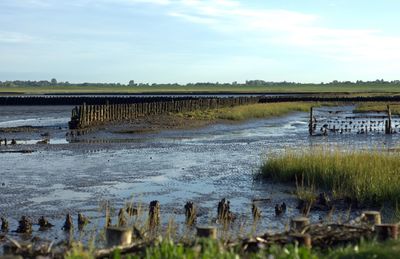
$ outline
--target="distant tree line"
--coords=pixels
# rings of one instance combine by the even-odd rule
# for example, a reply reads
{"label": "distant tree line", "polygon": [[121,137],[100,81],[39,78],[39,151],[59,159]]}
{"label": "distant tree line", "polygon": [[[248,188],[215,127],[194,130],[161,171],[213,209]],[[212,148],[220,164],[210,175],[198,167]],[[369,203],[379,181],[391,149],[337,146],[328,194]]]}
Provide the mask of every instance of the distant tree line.
{"label": "distant tree line", "polygon": [[328,83],[321,82],[320,84],[310,84],[291,82],[284,81],[280,82],[276,82],[260,80],[248,80],[243,83],[239,83],[235,81],[231,83],[207,82],[202,82],[182,84],[175,83],[161,84],[151,83],[153,84],[145,83],[137,83],[133,80],[130,80],[127,84],[115,83],[70,83],[67,81],[63,82],[59,82],[54,78],[49,81],[48,80],[32,81],[17,80],[11,81],[0,81],[0,87],[51,87],[74,86],[89,87],[87,86],[100,87],[118,87],[122,86],[137,87],[147,87],[151,86],[156,87],[175,87],[179,86],[196,87],[207,87],[230,86],[290,86],[313,85],[335,85],[339,86],[350,85],[400,85],[400,80],[386,81],[382,79],[378,79],[374,81],[366,81],[358,80],[354,82],[350,81],[342,81],[334,80]]}

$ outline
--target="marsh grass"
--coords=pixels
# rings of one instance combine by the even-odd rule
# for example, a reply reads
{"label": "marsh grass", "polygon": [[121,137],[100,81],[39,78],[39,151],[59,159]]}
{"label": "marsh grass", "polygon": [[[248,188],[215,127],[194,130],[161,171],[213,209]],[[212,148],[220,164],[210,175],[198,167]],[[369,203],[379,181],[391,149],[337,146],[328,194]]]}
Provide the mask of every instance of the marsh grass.
{"label": "marsh grass", "polygon": [[375,102],[363,102],[357,104],[354,110],[354,112],[358,113],[375,112],[386,112],[387,110],[387,105],[390,105],[390,108],[393,115],[400,115],[400,104],[398,103],[393,103]]}
{"label": "marsh grass", "polygon": [[329,151],[321,149],[315,149],[306,153],[295,152],[286,152],[282,155],[275,155],[266,160],[262,167],[261,172],[264,177],[283,182],[286,182],[295,184],[299,179],[303,179],[306,186],[314,185],[320,189],[331,191],[338,198],[343,198],[348,197],[357,199],[357,201],[367,205],[382,205],[388,203],[393,206],[400,200],[400,153],[395,153],[372,151]]}
{"label": "marsh grass", "polygon": [[178,113],[178,116],[195,119],[206,120],[215,120],[222,119],[220,120],[240,121],[249,119],[253,119],[273,117],[284,115],[293,112],[308,112],[311,106],[321,106],[321,103],[303,102],[283,102],[281,103],[261,103],[246,105],[232,107],[226,108],[203,110],[204,111],[198,110],[190,112]]}

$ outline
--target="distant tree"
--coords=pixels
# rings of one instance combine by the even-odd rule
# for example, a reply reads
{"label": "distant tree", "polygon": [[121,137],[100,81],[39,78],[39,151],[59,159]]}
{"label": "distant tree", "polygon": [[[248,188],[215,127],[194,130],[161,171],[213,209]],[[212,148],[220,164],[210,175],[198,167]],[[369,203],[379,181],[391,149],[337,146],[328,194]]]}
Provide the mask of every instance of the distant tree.
{"label": "distant tree", "polygon": [[57,80],[54,78],[51,79],[51,84],[53,85],[57,85]]}
{"label": "distant tree", "polygon": [[130,80],[128,84],[130,86],[135,86],[136,85],[134,80]]}

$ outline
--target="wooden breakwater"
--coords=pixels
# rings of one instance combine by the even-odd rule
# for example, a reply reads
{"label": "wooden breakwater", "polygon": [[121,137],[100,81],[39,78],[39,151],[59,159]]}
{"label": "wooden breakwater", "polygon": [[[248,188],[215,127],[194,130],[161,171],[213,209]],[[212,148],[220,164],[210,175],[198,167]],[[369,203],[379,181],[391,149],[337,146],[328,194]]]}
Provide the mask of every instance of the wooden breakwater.
{"label": "wooden breakwater", "polygon": [[197,110],[203,110],[237,106],[242,105],[258,103],[261,99],[258,97],[233,97],[231,98],[191,98],[174,100],[174,99],[165,100],[160,101],[152,99],[152,101],[145,100],[142,102],[119,104],[111,104],[108,102],[103,105],[91,105],[83,104],[76,107],[72,110],[71,119],[69,123],[69,127],[71,130],[88,128],[112,122],[127,121],[141,117],[173,113],[186,112]]}
{"label": "wooden breakwater", "polygon": [[[127,104],[145,102],[167,102],[173,100],[191,100],[207,98],[229,98],[229,95],[223,94],[213,94],[212,97],[201,97],[197,95],[189,96],[179,96],[166,94],[165,96],[157,96],[111,95],[110,96],[102,95],[39,95],[33,96],[29,95],[13,96],[0,96],[0,106],[9,105],[80,105],[85,102],[88,105],[105,105],[107,101],[113,104]],[[272,96],[267,94],[255,94],[252,96],[257,96],[261,102],[297,102],[301,101],[312,102],[400,102],[400,96],[355,96],[355,97],[320,95],[307,95],[289,94]],[[245,97],[249,95],[233,94],[234,96],[241,97]]]}
{"label": "wooden breakwater", "polygon": [[379,134],[381,132],[387,134],[400,133],[400,129],[398,127],[400,124],[400,116],[393,116],[389,105],[387,105],[387,110],[382,112],[360,113],[356,115],[346,113],[344,110],[335,108],[325,109],[320,109],[312,107],[310,108],[309,121],[309,135],[326,136],[329,132],[342,134],[351,133],[362,134],[375,133]]}

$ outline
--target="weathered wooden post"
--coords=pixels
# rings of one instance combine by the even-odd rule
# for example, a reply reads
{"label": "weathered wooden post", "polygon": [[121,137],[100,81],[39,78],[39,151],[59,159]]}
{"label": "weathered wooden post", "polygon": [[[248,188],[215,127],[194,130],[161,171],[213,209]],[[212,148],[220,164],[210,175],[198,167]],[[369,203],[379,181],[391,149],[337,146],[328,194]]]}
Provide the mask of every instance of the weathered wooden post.
{"label": "weathered wooden post", "polygon": [[109,247],[118,246],[128,245],[132,243],[132,236],[133,230],[132,228],[116,227],[107,227],[106,230],[106,236],[107,244]]}
{"label": "weathered wooden post", "polygon": [[149,207],[149,225],[150,227],[154,227],[160,224],[160,205],[159,201],[155,200],[153,201],[151,201]]}
{"label": "weathered wooden post", "polygon": [[299,232],[303,230],[305,226],[309,225],[310,223],[310,222],[309,218],[305,217],[296,217],[291,220],[291,230],[297,232]]}
{"label": "weathered wooden post", "polygon": [[73,223],[72,216],[68,213],[66,216],[65,222],[62,228],[62,229],[66,231],[70,231],[73,227]]}
{"label": "weathered wooden post", "polygon": [[192,225],[196,220],[197,215],[196,214],[196,208],[193,202],[190,201],[186,203],[184,207],[185,210],[186,222],[188,225]]}
{"label": "weathered wooden post", "polygon": [[362,221],[363,221],[371,225],[376,225],[381,224],[381,215],[379,211],[364,211],[361,216]]}
{"label": "weathered wooden post", "polygon": [[378,224],[376,225],[375,226],[375,231],[379,240],[385,240],[390,239],[397,240],[398,238],[398,224]]}
{"label": "weathered wooden post", "polygon": [[195,229],[197,229],[197,237],[204,238],[216,239],[217,237],[217,228],[213,226],[199,226]]}
{"label": "weathered wooden post", "polygon": [[311,107],[310,110],[309,125],[309,135],[312,136],[313,134],[313,107]]}
{"label": "weathered wooden post", "polygon": [[292,234],[290,237],[294,243],[298,243],[299,246],[303,246],[309,249],[313,248],[312,247],[312,240],[310,235],[308,234]]}
{"label": "weathered wooden post", "polygon": [[385,134],[391,134],[392,132],[392,116],[391,112],[390,105],[387,105],[387,109],[388,119],[389,120],[385,121]]}
{"label": "weathered wooden post", "polygon": [[261,216],[261,212],[258,207],[257,207],[255,203],[253,203],[252,206],[252,211],[253,219],[254,221],[258,221],[259,220]]}

